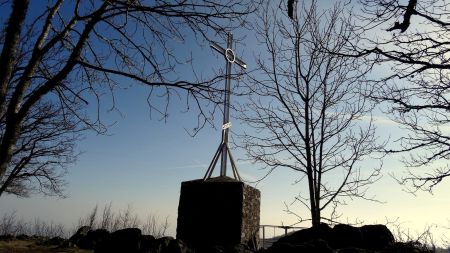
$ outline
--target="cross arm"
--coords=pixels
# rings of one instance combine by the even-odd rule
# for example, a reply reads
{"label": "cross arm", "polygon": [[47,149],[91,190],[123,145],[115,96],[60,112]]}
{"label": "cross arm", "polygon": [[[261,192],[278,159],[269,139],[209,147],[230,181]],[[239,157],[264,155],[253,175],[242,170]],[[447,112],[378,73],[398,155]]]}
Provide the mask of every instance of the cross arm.
{"label": "cross arm", "polygon": [[[221,46],[214,42],[211,42],[210,46],[215,50],[224,56],[226,56],[226,49],[222,48]],[[246,69],[247,67],[246,63],[239,59],[240,58],[235,57],[234,60],[234,62],[240,66],[241,68]]]}
{"label": "cross arm", "polygon": [[218,52],[223,55],[225,55],[226,51],[226,50],[216,43],[215,42],[211,42],[210,46]]}
{"label": "cross arm", "polygon": [[245,63],[241,60],[239,58],[235,58],[235,63],[239,65],[241,68],[246,69],[247,67],[246,63]]}

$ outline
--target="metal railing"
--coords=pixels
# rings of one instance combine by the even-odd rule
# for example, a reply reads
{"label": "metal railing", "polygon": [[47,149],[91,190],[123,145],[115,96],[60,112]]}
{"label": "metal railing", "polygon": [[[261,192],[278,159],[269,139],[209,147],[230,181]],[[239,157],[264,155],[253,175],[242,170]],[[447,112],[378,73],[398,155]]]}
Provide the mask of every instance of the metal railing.
{"label": "metal railing", "polygon": [[[280,238],[287,235],[290,232],[298,231],[299,230],[307,228],[305,227],[284,226],[274,225],[260,225],[260,239],[261,245],[260,243],[261,248],[265,248],[265,249],[269,247],[276,241]],[[268,231],[271,230],[273,231]]]}

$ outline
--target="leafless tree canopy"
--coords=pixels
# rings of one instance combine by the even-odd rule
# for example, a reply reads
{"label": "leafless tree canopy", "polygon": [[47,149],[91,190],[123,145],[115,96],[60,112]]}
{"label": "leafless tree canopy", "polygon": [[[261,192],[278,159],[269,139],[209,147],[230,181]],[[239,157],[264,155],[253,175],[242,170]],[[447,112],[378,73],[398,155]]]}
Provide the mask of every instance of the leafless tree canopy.
{"label": "leafless tree canopy", "polygon": [[[448,112],[450,108],[449,69],[449,55],[450,46],[448,40],[450,33],[450,24],[448,20],[450,4],[446,1],[411,0],[407,1],[387,0],[361,0],[363,11],[362,20],[372,26],[365,26],[369,33],[373,35],[373,30],[381,28],[387,30],[367,40],[364,46],[358,50],[362,55],[376,56],[370,60],[374,63],[384,63],[386,67],[391,67],[392,71],[390,75],[382,74],[380,79],[373,84],[379,87],[379,92],[375,98],[379,101],[388,101],[390,109],[386,113],[408,130],[408,134],[397,140],[398,145],[387,152],[395,153],[399,152],[405,153],[404,164],[410,168],[408,175],[398,180],[413,191],[421,189],[431,191],[434,186],[450,175],[450,168],[447,161],[450,157],[450,135],[448,130],[450,119]],[[419,168],[426,171],[418,172]]]}
{"label": "leafless tree canopy", "polygon": [[[123,0],[107,1],[66,1],[62,0],[42,1],[19,0],[15,1],[2,1],[0,5],[1,11],[10,15],[1,18],[0,51],[0,194],[7,192],[24,196],[34,190],[59,195],[62,185],[60,169],[75,160],[74,142],[79,139],[81,130],[88,129],[104,132],[105,128],[100,119],[87,114],[86,105],[97,107],[103,94],[109,94],[114,100],[114,90],[124,81],[148,85],[150,94],[148,100],[151,108],[165,117],[166,107],[172,97],[186,99],[187,108],[194,106],[199,108],[200,126],[209,118],[201,101],[216,102],[222,88],[216,85],[220,78],[188,78],[176,75],[176,65],[190,62],[189,58],[185,59],[178,57],[173,47],[174,43],[183,43],[187,34],[191,34],[199,42],[218,32],[244,25],[244,17],[253,10],[254,2],[233,0],[221,1],[182,0],[170,1]],[[159,106],[153,102],[156,97],[165,99],[166,105]]]}
{"label": "leafless tree canopy", "polygon": [[381,147],[376,142],[375,130],[370,113],[374,105],[363,96],[372,92],[364,79],[365,71],[363,61],[338,55],[352,38],[352,27],[345,16],[342,5],[336,5],[331,9],[324,11],[318,10],[317,1],[313,1],[310,5],[300,1],[293,19],[288,18],[286,10],[274,9],[268,6],[259,13],[259,20],[257,28],[258,38],[267,52],[267,56],[257,58],[257,69],[249,79],[247,85],[253,95],[249,103],[242,106],[242,119],[251,129],[242,135],[243,146],[252,160],[267,169],[269,174],[274,170],[280,168],[289,168],[299,173],[298,184],[306,187],[300,190],[308,194],[296,196],[296,201],[309,208],[313,227],[321,223],[323,211],[328,207],[335,207],[352,198],[373,199],[366,194],[367,187],[379,177],[380,167],[375,163],[361,165],[361,161],[368,159]]}

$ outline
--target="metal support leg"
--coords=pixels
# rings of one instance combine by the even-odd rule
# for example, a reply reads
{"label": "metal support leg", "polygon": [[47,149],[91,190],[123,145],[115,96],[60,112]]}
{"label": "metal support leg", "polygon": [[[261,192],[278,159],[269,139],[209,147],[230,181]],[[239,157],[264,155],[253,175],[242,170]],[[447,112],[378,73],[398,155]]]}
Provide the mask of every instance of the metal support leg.
{"label": "metal support leg", "polygon": [[221,143],[214,156],[203,179],[204,180],[210,178],[214,168],[216,165],[219,157],[222,151],[222,149],[224,145],[225,144]]}
{"label": "metal support leg", "polygon": [[236,180],[241,181],[241,177],[240,176],[234,159],[229,149],[228,145],[227,144],[228,153],[232,167],[232,169],[234,176]]}

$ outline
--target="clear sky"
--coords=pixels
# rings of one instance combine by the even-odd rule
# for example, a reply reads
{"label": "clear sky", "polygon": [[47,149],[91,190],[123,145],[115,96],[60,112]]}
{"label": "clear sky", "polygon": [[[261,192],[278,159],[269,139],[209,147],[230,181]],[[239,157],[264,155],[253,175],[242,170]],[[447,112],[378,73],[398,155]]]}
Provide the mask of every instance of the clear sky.
{"label": "clear sky", "polygon": [[[169,109],[170,115],[166,122],[159,121],[157,116],[150,119],[148,106],[146,102],[148,89],[142,86],[130,84],[130,88],[117,92],[117,106],[121,112],[113,112],[102,114],[106,122],[116,122],[110,127],[108,135],[87,134],[85,139],[79,143],[78,149],[83,152],[77,163],[70,167],[67,177],[68,184],[66,193],[68,197],[64,199],[37,196],[21,199],[11,196],[2,196],[0,200],[0,215],[16,209],[18,216],[28,219],[36,217],[72,226],[77,222],[79,218],[86,215],[97,203],[100,207],[112,201],[113,208],[119,210],[131,205],[137,214],[144,218],[148,214],[154,214],[162,217],[169,216],[169,234],[175,235],[180,182],[202,178],[219,144],[221,135],[220,130],[206,127],[196,137],[190,137],[185,130],[195,126],[196,112],[182,113],[182,103],[174,100]],[[372,186],[370,190],[371,195],[376,195],[384,204],[362,201],[354,201],[339,209],[343,215],[341,221],[362,220],[365,224],[380,223],[397,219],[405,229],[409,228],[412,234],[422,231],[425,227],[437,225],[435,237],[438,241],[446,234],[450,239],[450,230],[443,227],[450,227],[450,216],[448,212],[450,208],[450,182],[445,181],[438,186],[433,195],[418,192],[417,197],[405,192],[388,174],[393,173],[400,175],[405,170],[397,157],[388,157],[385,161],[383,178]],[[299,176],[288,170],[279,169],[255,187],[261,191],[261,224],[288,225],[296,223],[296,217],[286,213],[284,204],[292,201],[299,188],[294,182]],[[198,68],[202,73],[210,75],[224,66],[224,60],[206,45],[200,48],[193,42],[181,46],[175,50],[192,50]],[[253,38],[250,34],[238,47],[237,52],[251,69],[255,54],[259,54]],[[244,179],[250,181],[260,178],[264,173],[258,167],[247,162],[238,161],[238,167]],[[399,130],[397,126],[381,117],[377,123],[380,133],[396,134]],[[235,149],[232,154],[238,159],[245,158],[245,154]],[[215,119],[216,126],[222,125],[220,112]],[[234,129],[239,129],[240,123],[232,120]],[[299,209],[304,217],[308,216],[303,209]],[[216,41],[224,45],[223,41]]]}

